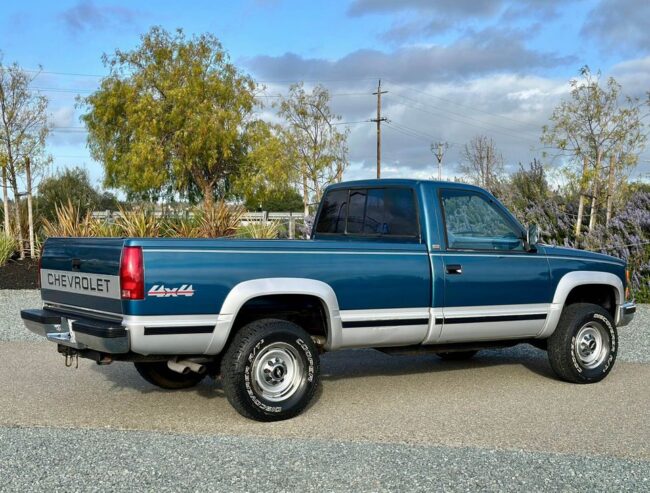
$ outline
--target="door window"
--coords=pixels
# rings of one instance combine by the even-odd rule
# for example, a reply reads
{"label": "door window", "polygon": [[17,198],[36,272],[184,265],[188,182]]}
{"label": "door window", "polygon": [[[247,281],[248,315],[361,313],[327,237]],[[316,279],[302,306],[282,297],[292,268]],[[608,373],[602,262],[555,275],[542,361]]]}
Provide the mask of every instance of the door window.
{"label": "door window", "polygon": [[508,218],[499,209],[494,202],[475,192],[459,190],[442,190],[441,198],[446,230],[447,242],[447,248],[458,250],[488,250],[515,251],[524,249],[520,229]]}

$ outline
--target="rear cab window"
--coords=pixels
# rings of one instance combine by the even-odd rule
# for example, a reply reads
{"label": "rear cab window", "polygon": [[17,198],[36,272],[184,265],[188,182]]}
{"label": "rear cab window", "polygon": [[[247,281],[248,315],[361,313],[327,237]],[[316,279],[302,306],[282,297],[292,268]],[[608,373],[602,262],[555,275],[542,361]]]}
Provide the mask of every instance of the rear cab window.
{"label": "rear cab window", "polygon": [[353,238],[367,238],[378,237],[397,241],[420,242],[420,233],[415,193],[413,189],[404,187],[370,187],[366,188],[335,189],[327,192],[324,198],[315,228],[315,237],[343,236]]}

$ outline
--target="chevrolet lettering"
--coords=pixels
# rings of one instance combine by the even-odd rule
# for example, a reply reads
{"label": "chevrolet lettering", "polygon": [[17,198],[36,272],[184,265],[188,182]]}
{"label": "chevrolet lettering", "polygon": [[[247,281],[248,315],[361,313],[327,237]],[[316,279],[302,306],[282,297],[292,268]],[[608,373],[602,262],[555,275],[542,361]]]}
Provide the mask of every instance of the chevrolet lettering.
{"label": "chevrolet lettering", "polygon": [[481,188],[459,183],[389,179],[339,183],[325,190],[309,240],[274,240],[131,238],[49,238],[44,245],[40,271],[42,306],[21,312],[26,328],[53,342],[64,356],[89,358],[100,364],[129,361],[146,381],[165,389],[191,388],[207,376],[221,378],[226,397],[241,415],[264,422],[294,417],[308,406],[320,383],[319,354],[346,348],[372,348],[391,354],[430,353],[445,360],[469,359],[481,350],[529,343],[546,351],[557,378],[582,385],[599,382],[613,369],[618,351],[618,329],[632,321],[636,307],[628,292],[626,262],[610,256],[541,243],[536,226],[523,227],[497,199]]}

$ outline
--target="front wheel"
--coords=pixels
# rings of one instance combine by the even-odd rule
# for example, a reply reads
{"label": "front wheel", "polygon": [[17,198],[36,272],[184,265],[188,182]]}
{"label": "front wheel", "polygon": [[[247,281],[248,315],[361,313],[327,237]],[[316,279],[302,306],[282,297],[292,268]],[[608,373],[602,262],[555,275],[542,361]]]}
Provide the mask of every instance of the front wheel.
{"label": "front wheel", "polygon": [[598,305],[585,303],[571,304],[565,308],[555,331],[548,340],[547,349],[550,364],[553,370],[561,379],[575,383],[595,383],[605,378],[611,370],[616,360],[618,345],[618,338],[616,328],[611,314]]}
{"label": "front wheel", "polygon": [[317,350],[310,336],[302,328],[288,321],[273,319],[265,319],[253,322],[242,328],[234,337],[222,359],[221,371],[225,393],[229,401],[238,412],[248,418],[260,421],[276,421],[291,418],[303,411],[312,399],[319,384],[319,360]]}

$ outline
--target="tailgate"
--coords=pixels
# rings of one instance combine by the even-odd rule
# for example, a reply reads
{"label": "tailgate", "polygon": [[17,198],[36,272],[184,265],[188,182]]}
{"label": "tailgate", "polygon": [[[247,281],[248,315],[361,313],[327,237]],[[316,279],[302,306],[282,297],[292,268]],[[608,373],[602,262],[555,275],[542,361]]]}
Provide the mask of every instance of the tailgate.
{"label": "tailgate", "polygon": [[122,313],[119,273],[121,256],[124,240],[120,238],[49,238],[45,243],[41,261],[40,281],[41,285],[41,295],[45,305],[65,310],[82,311],[98,315],[118,315]]}

